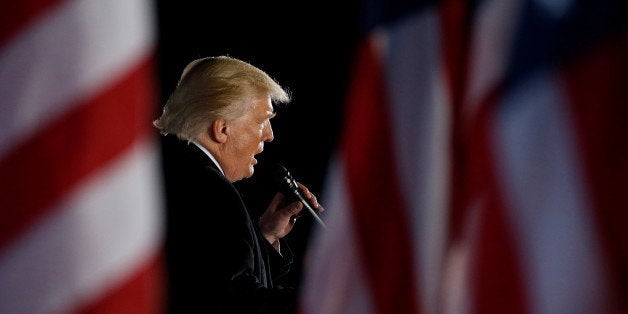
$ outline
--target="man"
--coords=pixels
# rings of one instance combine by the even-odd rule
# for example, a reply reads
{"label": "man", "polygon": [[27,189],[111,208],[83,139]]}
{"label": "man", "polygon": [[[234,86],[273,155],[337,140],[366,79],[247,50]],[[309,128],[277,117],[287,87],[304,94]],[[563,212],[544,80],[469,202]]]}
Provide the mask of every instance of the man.
{"label": "man", "polygon": [[[252,176],[257,162],[255,156],[263,151],[264,143],[274,140],[270,119],[275,116],[272,103],[287,103],[290,99],[286,91],[263,71],[245,62],[225,56],[196,59],[185,68],[176,88],[166,103],[162,115],[154,124],[163,133],[165,172],[168,212],[167,220],[168,304],[169,312],[184,313],[293,313],[296,301],[295,290],[277,283],[289,270],[293,255],[282,238],[291,231],[302,208],[299,202],[284,204],[284,195],[277,193],[266,210],[259,219],[252,219],[239,193],[232,183]],[[308,189],[300,185],[305,195],[318,209],[323,210]]]}

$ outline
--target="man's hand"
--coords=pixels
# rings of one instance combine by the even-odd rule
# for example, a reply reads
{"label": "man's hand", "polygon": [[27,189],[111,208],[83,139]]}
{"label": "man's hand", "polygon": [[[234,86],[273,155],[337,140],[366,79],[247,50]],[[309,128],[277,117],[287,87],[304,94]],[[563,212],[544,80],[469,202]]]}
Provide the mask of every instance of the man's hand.
{"label": "man's hand", "polygon": [[[292,202],[284,206],[284,202],[286,198],[283,194],[279,192],[275,196],[267,209],[261,217],[258,224],[264,237],[279,251],[279,240],[288,234],[292,229],[300,213],[303,208],[303,204],[299,201]],[[310,203],[314,206],[317,211],[321,212],[324,210],[315,197],[304,185],[298,183],[304,197],[308,199]]]}

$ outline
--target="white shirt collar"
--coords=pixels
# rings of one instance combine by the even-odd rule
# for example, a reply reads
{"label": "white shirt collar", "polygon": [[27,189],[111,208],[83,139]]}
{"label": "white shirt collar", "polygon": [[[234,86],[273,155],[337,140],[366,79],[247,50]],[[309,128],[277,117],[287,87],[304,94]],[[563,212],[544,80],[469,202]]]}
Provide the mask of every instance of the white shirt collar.
{"label": "white shirt collar", "polygon": [[194,141],[190,141],[193,143],[207,155],[216,165],[223,175],[225,175],[224,171],[223,170],[218,162],[215,158],[205,147],[198,143]]}

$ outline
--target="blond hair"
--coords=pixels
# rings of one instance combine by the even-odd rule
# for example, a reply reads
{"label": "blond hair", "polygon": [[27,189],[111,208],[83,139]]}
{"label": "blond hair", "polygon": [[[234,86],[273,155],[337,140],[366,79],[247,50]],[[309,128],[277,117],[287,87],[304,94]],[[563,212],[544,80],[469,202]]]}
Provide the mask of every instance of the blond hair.
{"label": "blond hair", "polygon": [[167,101],[159,118],[153,122],[154,126],[159,129],[162,134],[174,134],[181,138],[189,141],[198,138],[216,119],[234,119],[244,114],[253,98],[268,95],[274,103],[286,103],[290,101],[290,95],[265,72],[246,62],[226,56],[200,58],[190,62],[183,71],[176,88]]}

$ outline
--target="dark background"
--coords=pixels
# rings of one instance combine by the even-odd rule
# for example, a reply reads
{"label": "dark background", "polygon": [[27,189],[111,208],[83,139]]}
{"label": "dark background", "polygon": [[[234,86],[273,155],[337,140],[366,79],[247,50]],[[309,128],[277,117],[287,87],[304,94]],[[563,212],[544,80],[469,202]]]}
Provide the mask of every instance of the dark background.
{"label": "dark background", "polygon": [[[259,155],[254,177],[235,183],[243,193],[250,210],[259,214],[264,210],[276,192],[273,175],[277,163],[281,163],[289,169],[297,180],[305,185],[321,199],[323,185],[329,159],[339,139],[345,94],[358,39],[358,19],[362,11],[357,0],[343,1],[302,2],[294,1],[243,3],[236,2],[218,3],[203,1],[157,1],[158,43],[157,59],[160,82],[160,109],[173,89],[185,65],[195,59],[208,56],[227,55],[246,61],[265,71],[292,94],[292,102],[278,111],[278,115],[273,121],[275,140],[265,146],[264,154]],[[306,214],[287,238],[296,257],[296,271],[292,279],[297,286],[300,278],[301,264],[314,220]]]}

